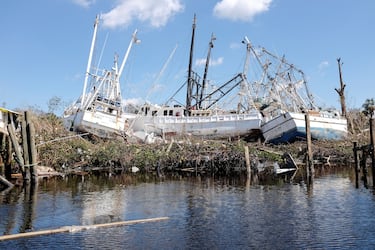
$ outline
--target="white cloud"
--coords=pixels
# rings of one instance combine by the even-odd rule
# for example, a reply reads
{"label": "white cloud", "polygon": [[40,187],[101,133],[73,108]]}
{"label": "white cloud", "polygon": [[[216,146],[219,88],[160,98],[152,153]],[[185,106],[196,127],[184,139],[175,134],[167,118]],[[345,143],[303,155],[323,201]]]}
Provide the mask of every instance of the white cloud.
{"label": "white cloud", "polygon": [[145,101],[141,98],[131,98],[123,100],[123,104],[126,105],[124,106],[131,105],[135,106],[143,104]]}
{"label": "white cloud", "polygon": [[[210,60],[210,66],[222,65],[221,64],[223,63],[224,59],[223,57],[220,57],[215,60]],[[196,66],[201,66],[206,64],[206,59],[204,58],[200,58],[202,59],[197,59],[195,63]]]}
{"label": "white cloud", "polygon": [[328,67],[329,67],[329,62],[327,61],[322,61],[319,65],[319,67],[318,65],[319,70],[323,70]]}
{"label": "white cloud", "polygon": [[258,14],[268,11],[272,0],[222,0],[216,4],[213,11],[215,16],[225,19],[229,19],[235,21],[250,21]]}
{"label": "white cloud", "polygon": [[74,3],[82,7],[87,8],[88,8],[95,3],[95,0],[72,0],[73,2]]}
{"label": "white cloud", "polygon": [[242,47],[241,45],[243,44],[236,42],[232,42],[229,46],[230,49],[238,49]]}
{"label": "white cloud", "polygon": [[111,28],[114,28],[123,26],[127,26],[135,19],[139,20],[143,22],[149,22],[151,26],[156,27],[160,27],[165,25],[171,17],[177,13],[182,11],[184,7],[179,0],[119,0],[118,5],[108,12],[102,15],[103,21],[103,26]]}

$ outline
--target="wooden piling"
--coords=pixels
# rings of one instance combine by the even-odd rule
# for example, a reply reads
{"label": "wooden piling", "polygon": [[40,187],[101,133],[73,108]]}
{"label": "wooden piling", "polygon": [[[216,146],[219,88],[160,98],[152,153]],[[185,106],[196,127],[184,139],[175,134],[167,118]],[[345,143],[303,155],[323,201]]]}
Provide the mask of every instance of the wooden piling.
{"label": "wooden piling", "polygon": [[[5,133],[1,133],[0,131],[0,161],[1,161],[0,163],[4,163],[2,164],[5,166],[5,159],[4,159],[5,154],[4,152],[6,151],[5,140],[6,142],[6,137]],[[4,167],[2,167],[0,167],[0,175],[4,175]]]}
{"label": "wooden piling", "polygon": [[24,180],[24,181],[28,182],[30,179],[30,174],[29,167],[30,163],[29,156],[29,152],[27,136],[27,124],[26,120],[27,112],[25,112],[23,118],[22,116],[21,125],[21,134],[22,142],[23,156],[25,167],[25,171],[22,172]]}
{"label": "wooden piling", "polygon": [[12,153],[12,149],[11,140],[9,135],[8,135],[6,136],[5,137],[5,150],[6,150],[4,154],[4,159],[5,177],[6,178],[9,180],[11,179],[11,165],[12,159],[11,157]]}
{"label": "wooden piling", "polygon": [[30,165],[29,170],[30,168],[31,181],[35,183],[37,180],[37,152],[35,142],[35,128],[33,124],[34,123],[29,122],[27,125],[28,137],[27,137],[29,153],[30,161]]}
{"label": "wooden piling", "polygon": [[375,150],[374,146],[375,138],[374,127],[375,125],[374,118],[371,117],[370,120],[370,152],[372,164],[372,173],[373,187],[375,188],[375,155]]}
{"label": "wooden piling", "polygon": [[247,145],[244,146],[245,154],[245,159],[246,163],[247,175],[248,179],[251,179],[251,169],[250,160],[249,153],[249,149]]}
{"label": "wooden piling", "polygon": [[13,147],[13,149],[16,155],[16,159],[17,163],[21,166],[20,167],[23,174],[25,170],[24,165],[24,160],[21,152],[19,148],[19,143],[18,145],[17,139],[15,134],[15,130],[13,126],[13,124],[8,124],[7,127],[8,131]]}
{"label": "wooden piling", "polygon": [[[9,180],[11,179],[11,175],[12,171],[11,167],[12,161],[12,144],[11,139],[8,131],[8,133],[5,137],[5,146],[6,148],[4,154],[4,160],[5,174],[5,178]],[[7,114],[7,120],[6,124],[12,124],[12,115],[9,111]]]}
{"label": "wooden piling", "polygon": [[358,150],[357,146],[357,142],[355,140],[353,143],[354,160],[355,178],[356,188],[359,188],[359,167],[358,158],[358,154],[357,150]]}
{"label": "wooden piling", "polygon": [[307,173],[307,178],[309,184],[312,180],[313,180],[314,176],[313,155],[312,157],[312,143],[311,139],[310,122],[310,118],[308,113],[306,113],[305,116],[306,137],[307,147],[307,155],[306,159]]}

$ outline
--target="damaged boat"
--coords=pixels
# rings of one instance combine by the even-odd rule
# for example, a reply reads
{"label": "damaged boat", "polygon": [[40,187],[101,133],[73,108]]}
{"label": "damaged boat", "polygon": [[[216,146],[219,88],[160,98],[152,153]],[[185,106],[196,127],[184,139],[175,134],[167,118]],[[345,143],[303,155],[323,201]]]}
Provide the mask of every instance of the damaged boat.
{"label": "damaged boat", "polygon": [[109,70],[100,70],[92,65],[92,60],[99,20],[97,17],[94,25],[94,30],[85,77],[82,95],[70,106],[65,110],[63,115],[64,125],[68,130],[78,132],[89,133],[104,138],[110,138],[116,136],[125,136],[131,121],[135,116],[135,114],[124,112],[122,94],[121,96],[120,79],[126,62],[133,44],[138,43],[139,40],[136,38],[137,30],[133,33],[129,46],[119,69],[118,65],[118,57],[115,55],[114,66]]}
{"label": "damaged boat", "polygon": [[[230,138],[238,137],[257,138],[260,134],[260,128],[262,121],[262,117],[260,113],[249,99],[250,98],[246,74],[247,64],[247,58],[245,63],[244,72],[239,73],[225,83],[209,92],[207,81],[207,74],[211,51],[215,37],[212,35],[209,46],[204,75],[202,79],[192,68],[194,41],[196,22],[195,16],[192,27],[192,33],[187,81],[180,88],[164,105],[146,104],[141,108],[132,128],[134,131],[143,130],[147,133],[157,135],[162,137],[181,136],[192,136],[204,138]],[[231,110],[220,108],[219,102],[233,92],[237,89],[236,97],[238,101]],[[186,92],[186,104],[182,106],[181,102],[172,103],[174,100],[174,96],[185,86]],[[249,46],[247,43],[247,51],[249,54]]]}
{"label": "damaged boat", "polygon": [[255,60],[260,65],[261,73],[261,77],[252,83],[252,87],[256,104],[263,116],[264,121],[261,128],[264,140],[271,143],[287,143],[306,138],[306,127],[305,116],[309,115],[311,138],[318,140],[337,140],[344,139],[347,135],[347,122],[346,118],[341,116],[337,110],[329,109],[322,109],[315,104],[313,95],[310,92],[303,72],[294,65],[287,62],[285,57],[279,57],[264,49],[266,48],[256,49],[252,49]]}

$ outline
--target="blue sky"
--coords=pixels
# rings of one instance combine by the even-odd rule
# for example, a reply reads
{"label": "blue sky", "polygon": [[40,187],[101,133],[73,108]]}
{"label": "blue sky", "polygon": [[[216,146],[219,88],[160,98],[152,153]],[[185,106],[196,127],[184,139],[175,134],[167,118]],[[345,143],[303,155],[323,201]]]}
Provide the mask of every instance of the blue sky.
{"label": "blue sky", "polygon": [[[245,57],[245,47],[241,42],[244,36],[248,37],[254,46],[261,46],[278,55],[284,55],[289,62],[295,65],[305,73],[310,89],[321,106],[339,108],[338,96],[334,89],[339,87],[338,65],[336,59],[341,56],[344,81],[347,85],[346,90],[347,104],[349,108],[359,108],[367,98],[375,98],[375,87],[373,73],[375,69],[375,35],[373,28],[375,21],[375,0],[313,0],[168,0],[37,0],[31,1],[14,0],[1,2],[2,15],[0,15],[1,34],[0,51],[0,105],[12,109],[25,109],[31,106],[48,112],[48,101],[57,95],[66,105],[71,103],[81,94],[93,29],[96,14],[101,14],[102,19],[98,33],[98,55],[107,36],[108,36],[100,66],[106,68],[111,68],[115,52],[122,59],[134,30],[138,28],[138,37],[142,42],[133,47],[121,81],[123,97],[127,99],[147,100],[157,103],[163,103],[179,88],[186,78],[188,62],[192,20],[195,12],[197,17],[197,23],[194,60],[194,69],[203,76],[204,66],[198,63],[206,57],[209,42],[212,32],[217,37],[212,53],[209,77],[214,83],[223,83],[242,70]],[[161,77],[160,72],[177,45],[177,48]]]}

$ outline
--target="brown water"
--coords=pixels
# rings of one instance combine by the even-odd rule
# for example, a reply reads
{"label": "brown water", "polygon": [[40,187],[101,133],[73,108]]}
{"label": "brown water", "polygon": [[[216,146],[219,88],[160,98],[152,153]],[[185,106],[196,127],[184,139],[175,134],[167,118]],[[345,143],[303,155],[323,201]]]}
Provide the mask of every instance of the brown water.
{"label": "brown water", "polygon": [[65,233],[6,241],[0,241],[0,249],[169,249],[359,249],[373,249],[375,245],[375,198],[372,188],[366,189],[361,183],[359,189],[355,188],[354,177],[351,170],[326,172],[315,178],[312,186],[308,188],[302,180],[297,183],[279,183],[272,185],[249,185],[245,178],[183,178],[176,180],[159,179],[152,177],[135,178],[127,176],[113,176],[70,177],[40,181],[38,187],[34,190],[20,188],[0,197],[0,234],[13,234],[21,232],[42,230],[74,225],[88,225],[107,222],[168,216],[170,220],[109,228],[92,229],[84,231]]}

